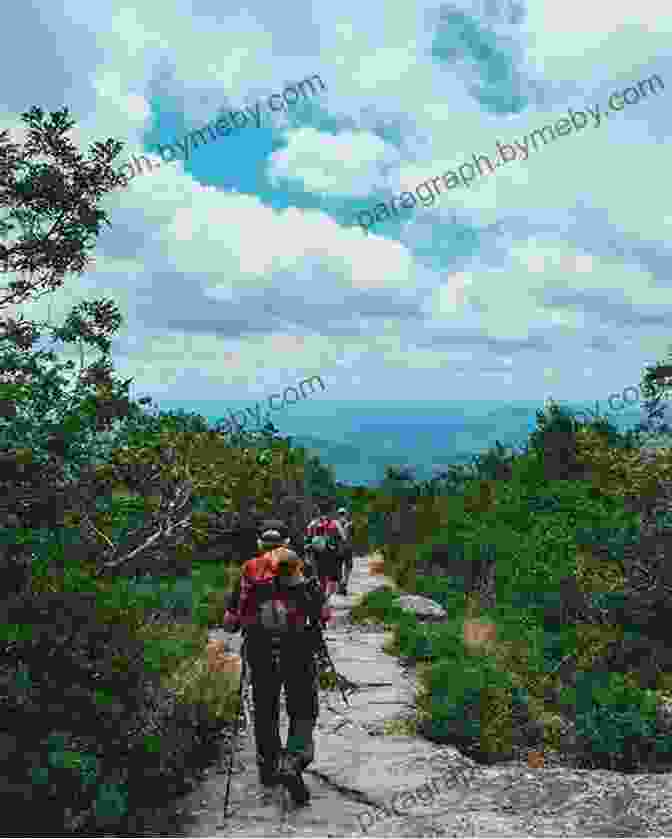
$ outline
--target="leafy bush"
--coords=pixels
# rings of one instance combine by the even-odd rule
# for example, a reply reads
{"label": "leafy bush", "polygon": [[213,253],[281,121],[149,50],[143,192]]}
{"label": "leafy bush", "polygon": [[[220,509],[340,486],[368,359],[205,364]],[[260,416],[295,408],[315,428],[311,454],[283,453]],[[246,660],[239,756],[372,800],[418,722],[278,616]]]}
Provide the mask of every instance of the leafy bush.
{"label": "leafy bush", "polygon": [[564,479],[575,477],[580,470],[578,459],[576,453],[576,434],[579,428],[579,424],[573,417],[570,412],[554,404],[546,412],[536,411],[536,430],[529,435],[530,447],[538,462],[542,463],[544,468],[544,474],[547,480]]}
{"label": "leafy bush", "polygon": [[637,544],[640,537],[640,529],[634,524],[624,527],[616,527],[612,525],[598,526],[578,526],[575,533],[575,541],[578,547],[588,549],[599,549],[600,555],[612,560],[622,562],[625,550]]}
{"label": "leafy bush", "polygon": [[648,501],[653,498],[659,489],[661,480],[669,480],[672,475],[672,460],[668,454],[658,458],[655,464],[642,461],[638,450],[609,447],[604,438],[590,429],[583,429],[577,437],[577,451],[581,461],[589,466],[593,476],[593,483],[603,494],[622,499],[636,504],[636,509],[644,509]]}
{"label": "leafy bush", "polygon": [[576,692],[576,729],[584,754],[597,765],[628,769],[636,767],[641,759],[650,755],[653,749],[659,752],[670,750],[663,747],[662,738],[656,745],[656,698],[653,691],[643,690],[628,684],[626,677],[621,673],[601,674],[579,674]]}
{"label": "leafy bush", "polygon": [[395,639],[398,646],[399,654],[402,658],[415,662],[425,660],[434,660],[436,656],[433,639],[422,625],[418,623],[415,616],[406,614],[395,627]]}
{"label": "leafy bush", "polygon": [[[201,703],[182,707],[145,666],[146,648],[119,625],[98,622],[95,595],[67,593],[4,601],[2,611],[2,664],[0,668],[0,730],[19,733],[13,751],[7,748],[0,755],[0,774],[4,779],[3,810],[8,821],[16,820],[26,832],[66,828],[72,819],[87,819],[121,812],[124,800],[141,804],[154,778],[157,795],[169,776],[182,774],[191,753],[206,742],[215,722]],[[158,753],[146,752],[146,737],[157,737],[161,745]],[[25,789],[36,806],[25,809]]]}
{"label": "leafy bush", "polygon": [[415,588],[417,594],[430,598],[443,607],[449,614],[453,614],[456,610],[464,610],[466,597],[464,577],[418,575]]}
{"label": "leafy bush", "polygon": [[508,674],[499,670],[486,658],[465,658],[457,668],[455,662],[441,659],[425,673],[426,688],[422,703],[426,714],[421,727],[426,736],[435,741],[456,744],[470,754],[476,753],[487,759],[494,759],[509,756],[511,751],[513,712],[519,708],[526,708],[527,698],[525,692],[516,687]]}
{"label": "leafy bush", "polygon": [[371,620],[383,623],[390,623],[402,617],[404,613],[397,603],[399,595],[391,588],[385,587],[371,592],[363,597],[359,603],[354,606],[351,612],[351,620],[355,623]]}
{"label": "leafy bush", "polygon": [[[51,831],[66,822],[65,808],[74,803],[82,811],[95,800],[96,788],[82,780],[81,788],[73,798],[73,784],[77,787],[77,776],[69,771],[73,768],[49,756],[54,749],[54,732],[65,732],[60,751],[76,763],[79,749],[62,748],[74,739],[87,744],[80,754],[97,756],[103,743],[107,745],[105,758],[96,774],[103,778],[127,744],[129,729],[142,713],[142,689],[147,678],[140,669],[141,645],[133,643],[115,628],[100,626],[91,631],[94,604],[76,596],[43,595],[30,602],[3,603],[2,728],[8,731],[21,731],[20,756],[15,754],[4,764],[1,774],[17,788],[40,778],[48,779],[50,786],[36,786],[32,795],[36,807],[21,813],[23,802],[10,796],[5,799],[5,812],[16,810],[16,816],[28,831],[27,820],[34,820],[33,830],[41,823]],[[126,672],[115,672],[115,663],[121,655],[127,662]],[[98,763],[89,762],[89,777]],[[126,719],[119,719],[124,710]]]}

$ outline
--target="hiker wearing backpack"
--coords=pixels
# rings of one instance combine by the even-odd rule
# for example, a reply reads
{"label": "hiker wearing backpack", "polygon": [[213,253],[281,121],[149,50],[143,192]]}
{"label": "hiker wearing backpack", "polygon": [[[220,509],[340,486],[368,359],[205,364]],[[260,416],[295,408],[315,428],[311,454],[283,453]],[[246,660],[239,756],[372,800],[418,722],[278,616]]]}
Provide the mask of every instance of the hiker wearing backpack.
{"label": "hiker wearing backpack", "polygon": [[[261,785],[268,788],[280,783],[287,788],[295,804],[306,805],[311,797],[301,775],[314,758],[313,732],[319,712],[315,628],[325,625],[332,616],[316,578],[308,579],[303,575],[304,564],[278,531],[265,531],[259,541],[260,555],[245,562],[238,585],[224,617],[224,627],[233,633],[241,629],[245,635],[247,658],[250,667],[254,708],[254,724],[259,776]],[[282,748],[279,727],[280,690],[284,687],[290,725],[286,747]]]}
{"label": "hiker wearing backpack", "polygon": [[306,550],[314,560],[319,577],[321,587],[327,599],[336,591],[342,577],[343,553],[346,542],[346,535],[340,522],[333,514],[333,503],[326,501],[318,506],[320,515],[309,523],[306,530]]}

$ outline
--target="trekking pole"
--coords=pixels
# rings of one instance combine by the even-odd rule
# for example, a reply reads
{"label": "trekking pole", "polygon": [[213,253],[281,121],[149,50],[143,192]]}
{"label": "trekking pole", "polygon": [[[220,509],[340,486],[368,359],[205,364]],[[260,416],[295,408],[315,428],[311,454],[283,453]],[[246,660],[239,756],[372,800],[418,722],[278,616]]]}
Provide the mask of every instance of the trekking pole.
{"label": "trekking pole", "polygon": [[333,673],[338,687],[339,687],[344,703],[349,706],[349,702],[345,693],[344,682],[350,687],[356,687],[354,684],[338,673],[329,653],[321,628],[317,622],[314,629],[318,644],[317,649],[318,655],[324,662],[328,664],[330,669]]}
{"label": "trekking pole", "polygon": [[243,694],[244,684],[247,677],[246,646],[245,638],[241,647],[241,668],[239,692],[238,698],[239,702],[231,744],[227,777],[227,782],[224,809],[224,818],[228,818],[228,807],[231,781],[236,743],[239,727],[241,714],[243,710]]}

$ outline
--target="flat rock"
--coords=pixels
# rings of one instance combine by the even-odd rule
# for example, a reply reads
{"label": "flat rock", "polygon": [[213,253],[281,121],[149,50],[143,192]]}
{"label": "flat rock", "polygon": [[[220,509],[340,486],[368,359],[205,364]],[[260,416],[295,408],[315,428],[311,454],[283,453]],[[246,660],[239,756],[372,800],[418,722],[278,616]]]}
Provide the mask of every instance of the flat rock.
{"label": "flat rock", "polygon": [[419,595],[403,594],[398,599],[398,605],[403,609],[414,613],[418,620],[423,621],[439,621],[447,619],[448,614],[444,608],[431,599]]}

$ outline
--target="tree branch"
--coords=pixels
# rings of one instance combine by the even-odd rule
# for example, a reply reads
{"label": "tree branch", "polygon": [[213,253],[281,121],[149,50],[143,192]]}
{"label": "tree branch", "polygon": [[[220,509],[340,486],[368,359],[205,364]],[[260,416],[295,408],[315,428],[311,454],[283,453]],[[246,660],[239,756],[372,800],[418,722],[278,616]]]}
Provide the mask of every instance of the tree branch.
{"label": "tree branch", "polygon": [[140,553],[153,545],[162,535],[166,537],[170,536],[175,529],[181,527],[190,526],[191,514],[179,522],[169,525],[165,530],[163,525],[159,525],[159,530],[148,539],[145,543],[138,547],[129,554],[119,559],[104,563],[102,567],[96,572],[96,577],[101,576],[105,570],[116,568],[129,561]]}

